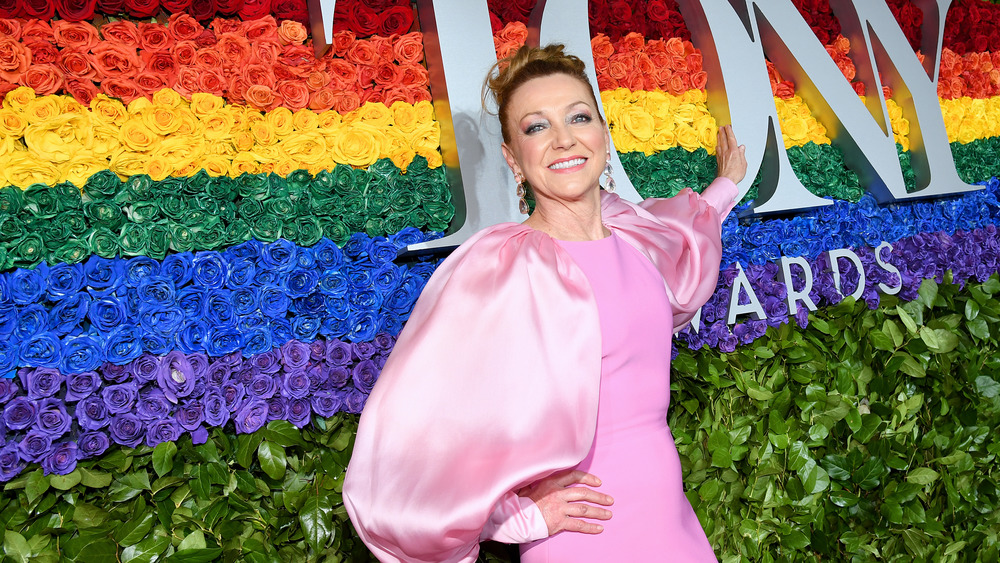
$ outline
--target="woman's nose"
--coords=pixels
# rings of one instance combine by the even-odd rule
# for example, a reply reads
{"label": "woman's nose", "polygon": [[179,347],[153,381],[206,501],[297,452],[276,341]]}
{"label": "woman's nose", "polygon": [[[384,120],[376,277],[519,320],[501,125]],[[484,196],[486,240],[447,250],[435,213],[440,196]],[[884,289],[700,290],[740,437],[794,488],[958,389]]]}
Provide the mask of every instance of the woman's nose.
{"label": "woman's nose", "polygon": [[568,148],[574,146],[576,141],[573,132],[570,127],[562,124],[553,125],[554,141],[555,148]]}

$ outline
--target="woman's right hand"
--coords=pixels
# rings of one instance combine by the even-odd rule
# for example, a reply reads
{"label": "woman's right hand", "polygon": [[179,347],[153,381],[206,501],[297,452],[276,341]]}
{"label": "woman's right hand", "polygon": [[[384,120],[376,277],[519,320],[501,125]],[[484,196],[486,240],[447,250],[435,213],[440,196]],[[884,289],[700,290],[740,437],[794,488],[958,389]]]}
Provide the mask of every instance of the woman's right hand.
{"label": "woman's right hand", "polygon": [[567,470],[549,476],[517,491],[517,495],[530,498],[539,508],[546,522],[550,536],[562,531],[570,531],[596,535],[604,530],[602,525],[582,519],[609,520],[612,515],[611,511],[596,505],[610,506],[614,502],[612,497],[589,488],[601,486],[601,481],[596,476],[579,470]]}

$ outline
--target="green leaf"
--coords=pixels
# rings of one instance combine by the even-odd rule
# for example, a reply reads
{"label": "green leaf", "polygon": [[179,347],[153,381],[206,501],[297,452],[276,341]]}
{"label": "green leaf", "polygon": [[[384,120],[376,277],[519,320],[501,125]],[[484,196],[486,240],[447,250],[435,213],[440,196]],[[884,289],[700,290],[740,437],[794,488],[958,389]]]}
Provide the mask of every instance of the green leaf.
{"label": "green leaf", "polygon": [[883,324],[882,331],[892,339],[895,348],[899,348],[904,343],[904,336],[899,327],[892,319],[886,319]]}
{"label": "green leaf", "polygon": [[933,308],[935,300],[938,294],[938,284],[932,279],[923,279],[918,292],[920,302],[929,309]]}
{"label": "green leaf", "polygon": [[236,439],[237,440],[236,459],[237,463],[246,469],[250,469],[253,463],[253,457],[259,446],[263,440],[262,432],[254,432],[256,433],[238,435]]}
{"label": "green leaf", "polygon": [[29,474],[25,488],[25,493],[29,503],[33,503],[50,488],[50,480],[48,476],[44,476],[41,468]]}
{"label": "green leaf", "polygon": [[907,330],[911,334],[917,334],[917,324],[907,311],[901,306],[897,306],[896,311]]}
{"label": "green leaf", "polygon": [[969,299],[971,300],[966,301],[965,308],[965,318],[969,321],[975,320],[978,316],[980,312],[980,306],[975,300]]}
{"label": "green leaf", "polygon": [[857,495],[846,490],[838,490],[830,493],[829,498],[836,506],[847,508],[857,505],[860,499]]}
{"label": "green leaf", "polygon": [[821,463],[828,473],[831,478],[842,481],[846,481],[851,479],[851,467],[845,456],[841,455],[829,454],[822,459]]}
{"label": "green leaf", "polygon": [[205,549],[207,546],[206,540],[203,533],[199,530],[194,530],[187,535],[181,542],[178,547],[178,551],[192,550],[197,549]]}
{"label": "green leaf", "polygon": [[788,549],[797,550],[802,550],[810,545],[810,540],[804,533],[798,530],[793,530],[791,533],[781,536],[781,544]]}
{"label": "green leaf", "polygon": [[986,398],[992,398],[998,396],[1000,393],[1000,385],[996,380],[984,375],[982,376],[978,376],[975,381],[977,392]]}
{"label": "green leaf", "polygon": [[929,468],[918,468],[911,471],[906,477],[907,481],[921,485],[928,485],[936,481],[939,476],[939,473]]}
{"label": "green leaf", "polygon": [[125,546],[131,546],[143,540],[152,528],[155,520],[154,514],[151,510],[137,515],[125,522],[115,530],[112,536],[118,544]]}
{"label": "green leaf", "polygon": [[207,563],[216,561],[223,551],[221,548],[207,548],[203,549],[192,549],[183,551],[179,551],[166,560],[169,563]]}
{"label": "green leaf", "polygon": [[82,476],[79,470],[75,470],[70,473],[65,475],[51,475],[49,481],[50,484],[53,488],[64,491],[70,490],[81,482]]}
{"label": "green leaf", "polygon": [[81,528],[90,528],[98,526],[104,522],[107,518],[107,512],[96,506],[86,503],[79,503],[75,508],[73,515],[73,521]]}
{"label": "green leaf", "polygon": [[116,544],[105,536],[74,537],[63,544],[65,557],[70,561],[82,563],[118,563],[118,549]]}
{"label": "green leaf", "polygon": [[167,548],[170,544],[169,538],[163,537],[150,537],[134,545],[129,546],[124,549],[122,553],[122,563],[150,563],[159,557]]}
{"label": "green leaf", "polygon": [[26,539],[22,535],[15,531],[11,530],[7,530],[4,535],[5,539],[3,546],[3,550],[6,555],[19,562],[26,563],[30,560],[31,550]]}
{"label": "green leaf", "polygon": [[796,471],[804,467],[812,458],[806,445],[802,441],[797,441],[792,443],[788,450],[788,468],[794,471]]}
{"label": "green leaf", "polygon": [[891,336],[880,330],[872,330],[869,334],[869,339],[873,347],[879,350],[890,351],[894,350],[896,347]]}
{"label": "green leaf", "polygon": [[264,438],[268,441],[284,447],[297,446],[306,446],[302,438],[302,431],[286,420],[275,420],[268,423],[264,430]]}
{"label": "green leaf", "polygon": [[285,472],[287,463],[284,448],[279,445],[267,441],[263,441],[258,448],[258,457],[261,467],[267,475],[274,479],[281,479]]}
{"label": "green leaf", "polygon": [[901,356],[903,360],[899,370],[913,377],[921,378],[926,377],[926,371],[924,367],[908,354],[901,352],[897,352],[895,356]]}
{"label": "green leaf", "polygon": [[855,483],[860,487],[867,490],[871,490],[878,486],[885,468],[882,459],[875,457],[870,457],[852,476]]}
{"label": "green leaf", "polygon": [[958,345],[958,337],[951,331],[944,329],[932,329],[928,327],[922,327],[920,330],[920,336],[931,352],[936,353],[946,353],[955,349]]}
{"label": "green leaf", "polygon": [[153,469],[159,478],[170,473],[173,468],[174,462],[174,458],[178,450],[175,442],[162,442],[154,448],[152,456]]}
{"label": "green leaf", "polygon": [[797,472],[802,482],[805,494],[815,494],[824,491],[829,487],[830,483],[829,477],[826,471],[813,460],[811,459]]}
{"label": "green leaf", "polygon": [[109,486],[112,481],[112,476],[107,473],[96,471],[82,467],[77,468],[81,476],[81,484],[87,487],[104,489]]}
{"label": "green leaf", "polygon": [[311,495],[306,501],[299,513],[299,518],[306,541],[315,552],[321,552],[324,546],[333,540],[336,529],[333,524],[332,504],[326,495]]}
{"label": "green leaf", "polygon": [[975,337],[981,340],[990,340],[990,333],[989,326],[985,319],[978,317],[976,319],[969,321],[966,325],[970,334]]}

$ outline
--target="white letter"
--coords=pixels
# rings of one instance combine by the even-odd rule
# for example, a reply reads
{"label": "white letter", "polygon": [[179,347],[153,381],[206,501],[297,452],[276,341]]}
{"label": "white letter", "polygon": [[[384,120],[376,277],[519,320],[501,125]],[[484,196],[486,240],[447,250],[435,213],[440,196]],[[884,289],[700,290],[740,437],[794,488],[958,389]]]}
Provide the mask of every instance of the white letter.
{"label": "white letter", "polygon": [[866,283],[866,277],[863,265],[859,257],[852,251],[848,249],[828,250],[828,254],[833,274],[835,287],[840,294],[844,297],[841,281],[841,274],[838,261],[839,258],[847,258],[853,262],[859,273],[858,283],[854,291],[851,295],[855,300],[859,300],[864,291]]}
{"label": "white letter", "polygon": [[[781,281],[786,285],[787,301],[790,315],[794,316],[797,312],[798,308],[798,301],[803,302],[809,311],[816,311],[817,307],[809,295],[813,284],[813,275],[808,261],[803,257],[792,257],[782,256],[780,260],[781,269],[780,273]],[[802,289],[798,290],[794,289],[794,279],[791,272],[790,264],[795,264],[801,268],[804,278],[804,283]]]}
{"label": "white letter", "polygon": [[[748,279],[741,264],[737,261],[738,272],[737,276],[734,280],[730,298],[727,322],[730,325],[735,324],[737,316],[741,314],[753,314],[757,320],[765,320],[766,316],[765,312]],[[745,289],[747,293],[750,303],[743,305],[739,304],[741,289]]]}
{"label": "white letter", "polygon": [[882,269],[895,274],[899,277],[899,285],[895,287],[891,287],[883,283],[879,283],[879,289],[886,294],[893,295],[897,294],[901,291],[902,285],[902,276],[899,270],[887,261],[883,261],[881,257],[881,251],[887,248],[890,252],[894,249],[890,243],[883,241],[875,250],[875,258],[876,262]]}

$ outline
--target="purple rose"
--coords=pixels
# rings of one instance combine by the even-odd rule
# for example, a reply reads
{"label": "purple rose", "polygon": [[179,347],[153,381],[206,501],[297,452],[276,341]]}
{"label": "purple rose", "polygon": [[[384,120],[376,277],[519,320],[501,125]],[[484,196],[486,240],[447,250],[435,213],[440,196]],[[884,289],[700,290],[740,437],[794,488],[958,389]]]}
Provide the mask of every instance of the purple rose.
{"label": "purple rose", "polygon": [[211,362],[206,371],[206,381],[208,385],[221,386],[223,383],[229,376],[232,371],[232,366],[228,362],[221,360],[216,360]]}
{"label": "purple rose", "polygon": [[252,399],[243,404],[234,417],[234,423],[238,433],[252,433],[263,427],[267,421],[268,411],[268,406],[267,402],[261,399]]}
{"label": "purple rose", "polygon": [[329,384],[332,388],[343,388],[351,378],[351,373],[346,366],[335,366],[328,371]]}
{"label": "purple rose", "polygon": [[101,384],[100,376],[95,372],[91,371],[69,374],[66,379],[67,387],[67,391],[65,398],[65,402],[75,402],[91,395]]}
{"label": "purple rose", "polygon": [[345,366],[351,364],[353,357],[353,352],[350,344],[338,340],[328,343],[327,348],[326,362],[333,366]]}
{"label": "purple rose", "polygon": [[132,361],[129,366],[129,370],[132,374],[139,382],[144,383],[154,380],[158,371],[160,362],[159,358],[148,353],[144,353],[139,357]]}
{"label": "purple rose", "polygon": [[347,392],[345,399],[345,411],[356,415],[361,412],[367,399],[367,395],[356,389],[352,389]]}
{"label": "purple rose", "polygon": [[14,399],[5,405],[3,413],[3,418],[5,426],[9,429],[14,430],[21,430],[29,427],[35,422],[38,408],[35,402],[23,396]]}
{"label": "purple rose", "polygon": [[383,332],[376,334],[373,343],[379,354],[385,354],[391,351],[395,344],[396,339],[390,334]]}
{"label": "purple rose", "polygon": [[60,391],[63,382],[65,378],[60,374],[58,370],[50,368],[37,368],[33,369],[23,369],[18,371],[18,375],[24,388],[26,389],[28,398],[33,399],[40,399],[53,396]]}
{"label": "purple rose", "polygon": [[138,392],[136,381],[128,381],[128,382],[105,387],[101,392],[101,396],[110,413],[113,414],[119,414],[131,411],[136,400]]}
{"label": "purple rose", "polygon": [[76,406],[75,412],[78,424],[82,428],[86,430],[97,430],[103,428],[109,424],[110,420],[110,413],[102,398],[92,395],[80,401]]}
{"label": "purple rose", "polygon": [[288,368],[299,368],[303,367],[308,363],[310,356],[310,350],[308,345],[295,340],[288,340],[281,348],[283,364]]}
{"label": "purple rose", "polygon": [[42,401],[40,405],[36,416],[37,424],[37,430],[50,436],[54,439],[61,437],[70,429],[72,420],[66,411],[62,402],[57,399],[50,398]]}
{"label": "purple rose", "polygon": [[282,380],[282,389],[284,396],[291,398],[302,398],[307,397],[310,391],[311,381],[307,373],[301,369],[296,369],[286,372]]}
{"label": "purple rose", "polygon": [[267,400],[268,411],[267,416],[267,421],[276,420],[283,420],[287,418],[288,412],[288,402],[284,397],[276,396]]}
{"label": "purple rose", "polygon": [[315,340],[309,344],[310,352],[310,360],[317,362],[325,360],[326,352],[327,342],[324,340]]}
{"label": "purple rose", "polygon": [[99,456],[107,450],[110,444],[110,441],[106,433],[99,431],[90,431],[79,436],[77,443],[81,459]]}
{"label": "purple rose", "polygon": [[160,443],[165,442],[174,442],[180,437],[180,429],[176,422],[172,419],[162,419],[150,423],[146,429],[145,438],[146,445],[150,447],[154,447]]}
{"label": "purple rose", "polygon": [[9,442],[0,449],[0,481],[9,481],[15,477],[25,468],[26,464],[21,458],[19,453],[18,444],[14,442]]}
{"label": "purple rose", "polygon": [[203,399],[205,408],[205,423],[210,426],[217,427],[224,426],[230,417],[230,412],[222,395],[218,390],[209,390],[205,395]]}
{"label": "purple rose", "polygon": [[255,355],[250,359],[250,363],[257,369],[259,373],[274,374],[281,370],[281,353],[279,349],[274,349],[267,352]]}
{"label": "purple rose", "polygon": [[24,437],[18,445],[21,459],[27,462],[38,462],[50,453],[52,449],[52,436],[33,430]]}
{"label": "purple rose", "polygon": [[258,374],[252,379],[247,387],[249,394],[254,397],[264,399],[269,399],[276,393],[278,386],[274,376],[267,374]]}
{"label": "purple rose", "polygon": [[104,362],[100,371],[102,378],[105,382],[114,384],[117,383],[122,383],[131,377],[130,365],[121,365]]}
{"label": "purple rose", "polygon": [[294,399],[289,403],[288,410],[288,419],[292,424],[301,429],[310,422],[312,412],[310,400],[302,398],[303,399]]}
{"label": "purple rose", "polygon": [[235,412],[241,407],[246,394],[245,388],[244,384],[237,382],[227,382],[221,386],[220,391],[227,408],[231,412]]}
{"label": "purple rose", "polygon": [[5,404],[15,396],[20,391],[19,386],[16,380],[12,378],[0,377],[0,404]]}
{"label": "purple rose", "polygon": [[203,427],[199,427],[195,429],[188,432],[192,440],[192,444],[197,445],[203,444],[207,442],[208,436],[208,431]]}
{"label": "purple rose", "polygon": [[77,443],[72,441],[65,441],[57,444],[51,454],[42,459],[41,464],[46,475],[51,474],[65,475],[72,472],[76,468],[78,457],[78,452]]}
{"label": "purple rose", "polygon": [[199,400],[189,399],[182,402],[176,413],[175,419],[182,428],[189,431],[193,431],[200,427],[205,420],[205,405]]}
{"label": "purple rose", "polygon": [[355,387],[365,393],[370,393],[374,385],[379,373],[374,364],[371,360],[365,360],[358,363],[353,369],[352,378]]}
{"label": "purple rose", "polygon": [[177,403],[179,398],[188,397],[195,388],[194,368],[184,354],[176,350],[166,355],[161,362],[156,377],[157,382],[169,401]]}
{"label": "purple rose", "polygon": [[110,429],[111,438],[117,443],[121,445],[134,448],[142,442],[145,433],[145,429],[142,420],[130,413],[115,415],[111,418]]}
{"label": "purple rose", "polygon": [[325,418],[333,416],[342,409],[344,402],[342,392],[321,391],[314,394],[310,398],[312,409],[317,415]]}
{"label": "purple rose", "polygon": [[139,396],[135,413],[139,418],[145,421],[150,421],[172,417],[172,405],[166,397],[162,390],[155,388],[145,388]]}

